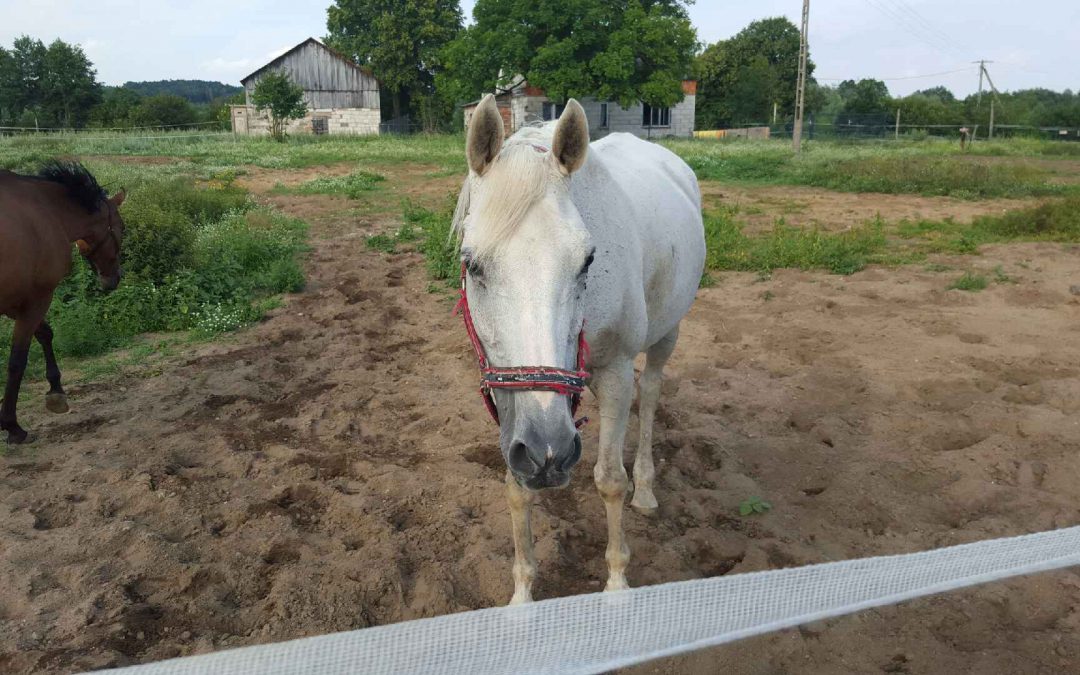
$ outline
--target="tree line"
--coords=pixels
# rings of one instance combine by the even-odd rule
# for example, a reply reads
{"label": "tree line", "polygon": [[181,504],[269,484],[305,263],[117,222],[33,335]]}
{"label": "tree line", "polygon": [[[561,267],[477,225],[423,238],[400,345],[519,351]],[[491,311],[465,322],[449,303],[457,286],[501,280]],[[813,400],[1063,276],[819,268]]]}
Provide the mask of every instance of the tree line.
{"label": "tree line", "polygon": [[[628,105],[638,101],[664,108],[683,100],[682,79],[697,79],[697,127],[703,129],[790,122],[793,114],[800,39],[798,28],[784,17],[769,18],[753,22],[731,38],[702,46],[687,13],[688,0],[476,0],[472,23],[466,27],[459,0],[336,0],[328,7],[326,44],[375,72],[382,85],[384,118],[408,119],[427,130],[461,129],[461,104],[526,80],[558,104],[570,97],[595,97]],[[121,87],[105,87],[97,81],[94,67],[80,47],[57,40],[47,46],[39,40],[21,36],[9,50],[0,46],[0,126],[111,127],[168,125],[217,120],[227,125],[226,84],[179,80],[164,88],[158,83],[129,83]],[[989,115],[988,95],[959,99],[940,86],[900,98],[892,97],[883,81],[869,79],[824,86],[813,79],[814,63],[810,59],[807,113],[817,124],[840,124],[860,116],[884,119],[899,109],[904,124],[925,125],[987,124]],[[1036,89],[1001,94],[995,101],[997,123],[1037,126],[1080,126],[1080,95]]]}
{"label": "tree line", "polygon": [[[733,37],[708,46],[696,57],[696,75],[699,80],[699,95],[697,101],[697,125],[699,129],[709,129],[790,123],[793,116],[800,38],[798,27],[785,18],[771,18],[753,22]],[[949,127],[952,134],[961,125],[989,126],[991,91],[958,98],[945,87],[937,86],[902,97],[893,97],[884,82],[876,79],[846,80],[834,86],[820,84],[813,78],[814,62],[808,61],[807,116],[817,124],[836,127],[841,133],[867,127],[882,129],[894,125],[898,109],[902,125],[926,128]],[[1038,127],[1080,127],[1080,94],[1071,91],[1057,92],[1045,89],[1029,89],[998,94],[994,102],[996,124]]]}
{"label": "tree line", "polygon": [[49,129],[58,128],[117,128],[185,125],[203,122],[228,122],[226,103],[234,100],[240,89],[219,83],[196,80],[175,80],[155,82],[129,82],[120,87],[105,86],[98,81],[96,71],[81,47],[58,39],[47,45],[40,40],[24,36],[15,39],[11,48],[0,46],[0,126]]}

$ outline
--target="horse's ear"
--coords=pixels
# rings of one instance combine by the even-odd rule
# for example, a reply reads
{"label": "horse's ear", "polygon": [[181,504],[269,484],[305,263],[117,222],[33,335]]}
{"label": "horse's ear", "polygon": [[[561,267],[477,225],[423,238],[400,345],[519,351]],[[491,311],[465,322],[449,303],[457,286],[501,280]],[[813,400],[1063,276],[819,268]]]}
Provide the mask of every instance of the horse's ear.
{"label": "horse's ear", "polygon": [[121,188],[118,192],[114,194],[110,201],[112,201],[113,205],[117,208],[121,206],[126,198],[126,188]]}
{"label": "horse's ear", "polygon": [[86,255],[90,250],[90,246],[85,240],[79,239],[75,243],[81,255]]}
{"label": "horse's ear", "polygon": [[504,138],[504,124],[493,94],[487,94],[477,107],[472,116],[469,126],[467,137],[467,158],[469,166],[476,174],[482,175],[501,150]]}
{"label": "horse's ear", "polygon": [[555,129],[552,147],[552,153],[564,174],[569,175],[581,167],[587,157],[589,142],[589,133],[587,117],[581,105],[574,99],[569,99]]}

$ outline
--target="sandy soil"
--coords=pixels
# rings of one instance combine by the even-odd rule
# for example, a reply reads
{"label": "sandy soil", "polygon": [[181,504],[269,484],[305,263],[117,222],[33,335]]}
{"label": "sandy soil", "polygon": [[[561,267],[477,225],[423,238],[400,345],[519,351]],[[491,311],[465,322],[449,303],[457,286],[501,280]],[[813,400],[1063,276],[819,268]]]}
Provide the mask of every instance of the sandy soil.
{"label": "sandy soil", "polygon": [[[263,323],[224,341],[195,348],[178,359],[70,391],[74,412],[59,418],[25,406],[24,418],[41,439],[0,458],[0,672],[58,672],[127,664],[498,605],[510,598],[512,551],[496,434],[476,394],[475,362],[448,293],[431,293],[419,255],[366,252],[363,234],[394,226],[393,217],[366,218],[344,199],[280,195],[274,201],[312,222],[311,284]],[[870,269],[849,277],[787,271],[762,282],[748,274],[718,274],[718,286],[701,291],[669,368],[656,430],[660,514],[652,520],[629,511],[630,583],[637,585],[916,550],[1080,523],[1080,300],[1068,287],[1079,282],[1080,248],[1035,244],[988,248],[980,258],[941,259],[956,270]],[[1080,574],[1064,571],[877,610],[640,667],[639,672],[689,673],[1048,673],[1080,671]],[[597,427],[586,430],[585,458],[568,489],[543,495],[534,511],[541,598],[600,590],[604,574],[604,515],[590,478]],[[395,192],[438,204],[455,182],[404,169]],[[944,290],[961,269],[998,266],[1014,279],[975,294]],[[739,518],[737,504],[759,494],[775,506],[767,515]]]}

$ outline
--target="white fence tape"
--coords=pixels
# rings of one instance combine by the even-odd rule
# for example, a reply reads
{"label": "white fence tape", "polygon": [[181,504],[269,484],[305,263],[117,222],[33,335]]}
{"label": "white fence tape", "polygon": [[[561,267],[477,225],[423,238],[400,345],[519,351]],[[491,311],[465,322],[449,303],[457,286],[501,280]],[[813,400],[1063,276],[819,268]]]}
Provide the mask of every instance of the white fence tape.
{"label": "white fence tape", "polygon": [[525,606],[487,609],[379,627],[165,661],[113,671],[134,675],[182,675],[227,673],[233,675],[443,673],[597,673],[865,609],[1014,576],[1080,564],[1080,526],[1055,531],[981,542],[905,555],[861,559],[645,587],[613,594],[590,594],[538,602]]}

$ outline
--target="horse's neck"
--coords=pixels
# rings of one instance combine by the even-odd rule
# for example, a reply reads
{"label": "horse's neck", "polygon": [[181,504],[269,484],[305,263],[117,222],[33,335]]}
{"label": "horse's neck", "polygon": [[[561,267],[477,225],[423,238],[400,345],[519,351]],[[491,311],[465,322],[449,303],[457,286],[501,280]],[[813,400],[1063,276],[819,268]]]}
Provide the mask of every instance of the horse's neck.
{"label": "horse's neck", "polygon": [[59,228],[70,243],[90,236],[97,212],[89,215],[84,209],[69,198],[65,187],[56,183],[39,179],[35,177],[17,176],[34,188],[39,197],[39,226]]}

